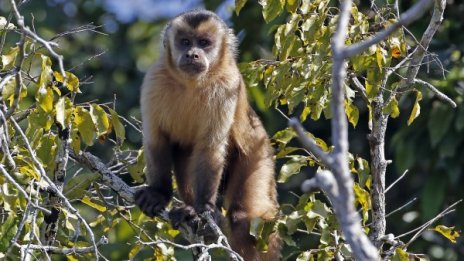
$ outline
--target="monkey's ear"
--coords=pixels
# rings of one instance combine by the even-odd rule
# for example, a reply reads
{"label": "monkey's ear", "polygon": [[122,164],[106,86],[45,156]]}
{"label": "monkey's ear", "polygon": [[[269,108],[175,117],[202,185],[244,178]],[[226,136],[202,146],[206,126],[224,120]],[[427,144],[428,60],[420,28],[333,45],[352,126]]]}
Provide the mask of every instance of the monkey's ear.
{"label": "monkey's ear", "polygon": [[161,34],[162,43],[164,48],[166,49],[168,46],[169,42],[169,38],[168,33],[171,28],[172,24],[171,22],[167,24],[164,28]]}

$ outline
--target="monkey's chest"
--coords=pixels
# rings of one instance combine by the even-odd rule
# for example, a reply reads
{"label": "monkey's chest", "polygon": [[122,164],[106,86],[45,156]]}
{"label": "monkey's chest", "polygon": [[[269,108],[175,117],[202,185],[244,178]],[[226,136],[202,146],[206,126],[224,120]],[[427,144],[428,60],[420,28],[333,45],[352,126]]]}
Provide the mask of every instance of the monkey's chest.
{"label": "monkey's chest", "polygon": [[220,128],[227,128],[232,122],[228,123],[233,117],[233,109],[230,105],[216,97],[206,97],[198,95],[180,95],[172,97],[169,112],[160,119],[160,124],[163,130],[170,135],[173,140],[182,144],[191,144],[201,139],[213,138],[223,132]]}

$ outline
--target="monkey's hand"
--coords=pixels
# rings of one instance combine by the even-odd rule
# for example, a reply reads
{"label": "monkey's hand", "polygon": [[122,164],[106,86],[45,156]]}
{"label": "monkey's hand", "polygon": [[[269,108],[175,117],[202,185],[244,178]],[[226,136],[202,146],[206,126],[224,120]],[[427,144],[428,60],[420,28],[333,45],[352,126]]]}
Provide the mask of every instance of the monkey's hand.
{"label": "monkey's hand", "polygon": [[156,191],[153,187],[149,186],[139,190],[135,194],[134,199],[135,197],[135,202],[139,207],[143,213],[150,217],[154,217],[158,214],[165,208],[169,201],[169,198],[165,195],[161,193]]}

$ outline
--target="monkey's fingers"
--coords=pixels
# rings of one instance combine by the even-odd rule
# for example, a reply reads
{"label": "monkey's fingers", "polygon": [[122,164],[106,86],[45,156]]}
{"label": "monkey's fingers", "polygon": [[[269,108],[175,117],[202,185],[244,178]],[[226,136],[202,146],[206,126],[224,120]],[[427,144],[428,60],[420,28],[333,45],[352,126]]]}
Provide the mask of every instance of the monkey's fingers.
{"label": "monkey's fingers", "polygon": [[139,207],[143,213],[150,217],[153,217],[157,215],[167,206],[168,200],[166,197],[161,194],[156,192],[153,188],[149,187],[140,190],[136,192],[135,197],[135,202]]}
{"label": "monkey's fingers", "polygon": [[177,229],[183,223],[187,223],[188,225],[196,230],[197,229],[199,225],[200,219],[197,214],[193,207],[189,206],[182,206],[180,207],[176,207],[172,209],[169,213],[169,216],[172,226]]}

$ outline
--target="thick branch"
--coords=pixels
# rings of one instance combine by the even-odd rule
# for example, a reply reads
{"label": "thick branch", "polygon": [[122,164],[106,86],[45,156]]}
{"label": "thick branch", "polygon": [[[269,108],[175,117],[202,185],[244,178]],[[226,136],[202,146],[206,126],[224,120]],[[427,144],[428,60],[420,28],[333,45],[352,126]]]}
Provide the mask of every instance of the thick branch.
{"label": "thick branch", "polygon": [[134,201],[133,196],[135,192],[134,189],[129,186],[122,180],[111,172],[101,160],[97,157],[88,152],[83,152],[77,155],[70,149],[70,154],[72,158],[73,158],[80,163],[86,166],[92,170],[97,172],[102,175],[102,179],[105,185],[109,187],[119,194],[122,198],[128,202],[133,203]]}

